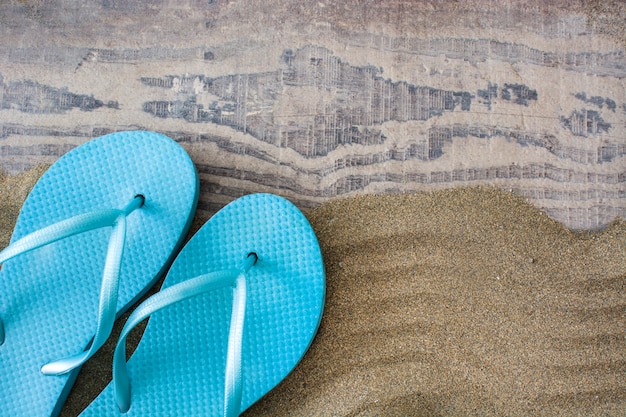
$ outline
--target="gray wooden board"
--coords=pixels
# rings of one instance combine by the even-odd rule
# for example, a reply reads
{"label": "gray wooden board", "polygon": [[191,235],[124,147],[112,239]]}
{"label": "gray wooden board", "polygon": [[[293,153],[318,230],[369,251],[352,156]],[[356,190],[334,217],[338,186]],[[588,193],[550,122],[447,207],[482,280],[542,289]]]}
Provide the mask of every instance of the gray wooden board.
{"label": "gray wooden board", "polygon": [[617,216],[626,217],[626,108],[623,3],[590,2],[585,6],[563,2],[504,1],[497,9],[482,1],[459,2],[431,1],[346,2],[306,1],[184,1],[164,0],[75,2],[67,0],[0,2],[0,167],[10,173],[21,172],[41,163],[50,163],[69,150],[95,136],[119,130],[143,129],[161,132],[177,140],[191,155],[202,178],[199,208],[207,217],[233,198],[252,192],[271,192],[283,195],[302,207],[312,207],[328,199],[360,193],[401,193],[471,185],[497,186],[525,196],[547,214],[574,229],[601,228]]}

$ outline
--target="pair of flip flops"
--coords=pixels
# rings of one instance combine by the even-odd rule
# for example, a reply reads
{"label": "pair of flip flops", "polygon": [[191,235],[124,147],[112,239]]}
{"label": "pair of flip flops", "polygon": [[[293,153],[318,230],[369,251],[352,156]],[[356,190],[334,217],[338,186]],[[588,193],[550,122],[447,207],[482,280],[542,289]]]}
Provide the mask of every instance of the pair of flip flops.
{"label": "pair of flip flops", "polygon": [[[161,291],[142,302],[131,314],[118,341],[113,360],[113,381],[81,415],[88,416],[121,415],[131,416],[164,415],[238,415],[284,379],[308,349],[321,319],[325,290],[324,268],[317,240],[305,216],[288,200],[269,194],[253,194],[237,199],[215,214],[179,252],[191,222],[198,199],[198,177],[191,159],[177,143],[162,135],[139,131],[109,134],[75,148],[52,165],[40,179],[23,205],[9,246],[0,253],[0,415],[23,416],[57,415],[81,366],[109,337],[114,321],[167,272]],[[133,327],[150,316],[150,321],[133,356],[126,363],[125,338]]]}

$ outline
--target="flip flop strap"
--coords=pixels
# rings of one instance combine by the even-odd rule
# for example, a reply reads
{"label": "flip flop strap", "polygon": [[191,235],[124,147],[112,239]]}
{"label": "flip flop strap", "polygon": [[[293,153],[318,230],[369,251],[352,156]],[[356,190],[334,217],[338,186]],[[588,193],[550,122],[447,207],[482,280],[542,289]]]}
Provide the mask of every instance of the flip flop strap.
{"label": "flip flop strap", "polygon": [[[102,280],[99,301],[97,325],[94,338],[88,350],[72,356],[43,365],[41,372],[48,375],[59,375],[67,373],[80,366],[102,346],[110,334],[112,329],[116,314],[120,266],[125,242],[126,224],[126,216],[143,205],[144,200],[143,196],[135,196],[124,209],[104,209],[78,215],[43,228],[22,237],[0,252],[0,264],[14,257],[71,236],[104,227],[113,227],[109,240]],[[4,343],[5,338],[4,325],[0,317],[0,344]]]}
{"label": "flip flop strap", "polygon": [[229,333],[225,372],[224,417],[233,417],[239,415],[242,395],[242,381],[241,362],[246,303],[246,285],[245,274],[257,260],[256,254],[249,254],[245,260],[242,268],[217,271],[192,278],[164,289],[147,299],[135,309],[126,322],[117,343],[113,360],[113,381],[116,401],[121,412],[126,413],[130,408],[131,398],[131,389],[126,360],[126,337],[134,327],[154,313],[171,305],[198,295],[229,286],[233,287],[233,301]]}

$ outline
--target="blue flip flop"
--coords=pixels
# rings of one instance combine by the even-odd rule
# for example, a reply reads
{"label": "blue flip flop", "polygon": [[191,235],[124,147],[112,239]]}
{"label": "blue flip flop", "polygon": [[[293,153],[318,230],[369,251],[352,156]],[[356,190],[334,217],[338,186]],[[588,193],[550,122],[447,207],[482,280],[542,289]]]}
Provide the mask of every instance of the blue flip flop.
{"label": "blue flip flop", "polygon": [[157,133],[135,131],[110,134],[90,141],[70,151],[51,166],[35,185],[22,207],[9,246],[0,253],[0,376],[0,415],[23,416],[45,416],[58,414],[80,367],[108,338],[115,319],[153,285],[166,270],[185,237],[192,220],[198,197],[198,178],[194,165],[184,149],[172,140]]}
{"label": "blue flip flop", "polygon": [[[172,265],[161,290],[138,306],[126,322],[114,354],[113,381],[80,416],[161,416],[170,415],[193,416],[236,416],[268,392],[290,373],[308,349],[320,323],[325,295],[325,276],[321,253],[314,232],[303,214],[287,200],[270,194],[252,194],[234,201],[215,214],[184,247]],[[150,320],[135,353],[126,364],[125,339],[131,329],[149,315]]]}

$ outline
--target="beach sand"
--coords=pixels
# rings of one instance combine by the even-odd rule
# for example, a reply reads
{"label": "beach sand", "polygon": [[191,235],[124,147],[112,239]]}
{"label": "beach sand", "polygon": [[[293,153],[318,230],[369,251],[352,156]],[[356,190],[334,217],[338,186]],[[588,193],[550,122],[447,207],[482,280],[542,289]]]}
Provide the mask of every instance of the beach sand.
{"label": "beach sand", "polygon": [[[486,188],[462,188],[420,194],[376,196],[372,195],[334,200],[306,213],[317,234],[323,253],[327,274],[327,299],[322,323],[310,350],[289,377],[243,415],[248,416],[525,416],[626,415],[626,221],[617,219],[601,232],[576,232],[566,229],[521,198],[501,190]],[[109,343],[83,367],[61,415],[76,416],[109,381],[113,345],[123,317]],[[19,208],[34,182],[43,171],[42,167],[17,176],[0,176],[0,240],[7,245]],[[134,332],[129,343],[136,344],[141,331]],[[205,219],[197,219],[192,229],[197,229]]]}
{"label": "beach sand", "polygon": [[322,324],[313,346],[293,375],[254,407],[246,416],[276,415],[407,416],[435,416],[626,415],[626,222],[617,220],[601,233],[572,233],[517,196],[496,189],[464,188],[426,194],[361,197],[330,202],[309,214],[320,241],[328,274],[327,304]]}

